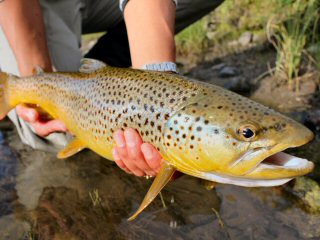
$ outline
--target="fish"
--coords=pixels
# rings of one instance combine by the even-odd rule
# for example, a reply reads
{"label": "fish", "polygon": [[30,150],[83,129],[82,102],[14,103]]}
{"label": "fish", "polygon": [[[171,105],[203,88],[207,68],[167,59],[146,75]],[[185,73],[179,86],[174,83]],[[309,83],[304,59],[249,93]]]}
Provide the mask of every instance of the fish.
{"label": "fish", "polygon": [[247,187],[264,187],[281,185],[296,177],[310,173],[315,165],[306,159],[296,157],[283,152],[283,150],[301,146],[312,140],[314,136],[310,130],[301,124],[265,106],[218,86],[194,80],[175,74],[126,68],[114,68],[94,59],[83,59],[79,72],[58,72],[48,73],[37,67],[33,76],[20,78],[0,71],[0,119],[4,118],[9,111],[19,104],[33,104],[41,108],[53,118],[63,121],[74,137],[72,141],[56,155],[59,159],[67,158],[86,148],[90,149],[106,159],[113,160],[112,150],[115,145],[113,134],[117,129],[135,128],[145,142],[149,142],[155,146],[163,158],[160,169],[139,208],[128,220],[133,220],[149,205],[177,171],[199,178],[217,183],[232,184]]}

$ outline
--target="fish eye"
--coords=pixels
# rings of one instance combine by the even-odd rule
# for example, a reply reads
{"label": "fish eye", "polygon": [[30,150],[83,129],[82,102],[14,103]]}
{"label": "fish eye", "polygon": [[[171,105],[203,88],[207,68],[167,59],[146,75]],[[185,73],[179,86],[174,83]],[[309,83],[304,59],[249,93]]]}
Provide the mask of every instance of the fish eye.
{"label": "fish eye", "polygon": [[241,126],[237,131],[238,136],[243,140],[246,141],[250,141],[255,138],[256,134],[256,128],[252,125],[243,125],[245,126]]}

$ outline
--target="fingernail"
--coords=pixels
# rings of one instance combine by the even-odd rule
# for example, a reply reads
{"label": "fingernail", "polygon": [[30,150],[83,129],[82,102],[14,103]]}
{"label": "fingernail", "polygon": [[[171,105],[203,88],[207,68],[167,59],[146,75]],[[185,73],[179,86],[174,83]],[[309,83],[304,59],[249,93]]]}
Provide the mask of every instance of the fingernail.
{"label": "fingernail", "polygon": [[115,161],[120,160],[120,157],[117,150],[114,148],[113,150],[112,148],[112,153]]}
{"label": "fingernail", "polygon": [[114,138],[117,146],[121,148],[125,147],[125,143],[122,138],[123,137],[121,137],[117,134],[115,134]]}
{"label": "fingernail", "polygon": [[153,155],[153,150],[148,147],[143,150],[144,157],[148,159],[152,159]]}
{"label": "fingernail", "polygon": [[136,145],[136,139],[134,135],[129,132],[125,131],[125,136],[128,147],[135,147]]}

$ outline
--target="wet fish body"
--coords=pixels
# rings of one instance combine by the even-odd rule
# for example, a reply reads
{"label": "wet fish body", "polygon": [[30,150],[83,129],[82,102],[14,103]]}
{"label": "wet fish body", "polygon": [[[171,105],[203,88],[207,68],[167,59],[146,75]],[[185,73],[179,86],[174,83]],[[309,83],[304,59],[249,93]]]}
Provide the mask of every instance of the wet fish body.
{"label": "wet fish body", "polygon": [[313,138],[313,133],[300,124],[262,105],[217,86],[187,79],[180,76],[170,74],[129,69],[112,68],[92,60],[86,60],[78,73],[45,73],[39,70],[37,75],[25,78],[20,78],[0,72],[0,85],[2,90],[0,96],[1,113],[2,117],[11,109],[21,103],[37,104],[54,118],[62,120],[70,131],[75,135],[75,139],[59,153],[57,157],[64,158],[70,156],[84,148],[88,148],[108,159],[112,160],[112,148],[114,147],[113,132],[118,129],[135,128],[146,142],[152,143],[160,152],[164,160],[160,171],[135,216],[149,204],[170,179],[175,170],[197,177],[217,182],[248,186],[273,186],[282,184],[297,176],[309,173],[313,168],[313,164],[309,161],[279,152],[287,148],[303,145]]}

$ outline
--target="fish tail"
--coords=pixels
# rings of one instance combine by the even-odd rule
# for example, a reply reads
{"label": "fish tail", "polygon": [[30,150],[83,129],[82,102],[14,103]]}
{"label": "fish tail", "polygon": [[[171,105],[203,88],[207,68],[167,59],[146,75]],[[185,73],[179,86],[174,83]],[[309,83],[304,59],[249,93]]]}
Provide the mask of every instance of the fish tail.
{"label": "fish tail", "polygon": [[14,106],[10,105],[9,101],[8,92],[8,81],[10,77],[17,77],[3,72],[0,72],[0,120],[6,117],[7,113],[12,109],[16,106]]}

